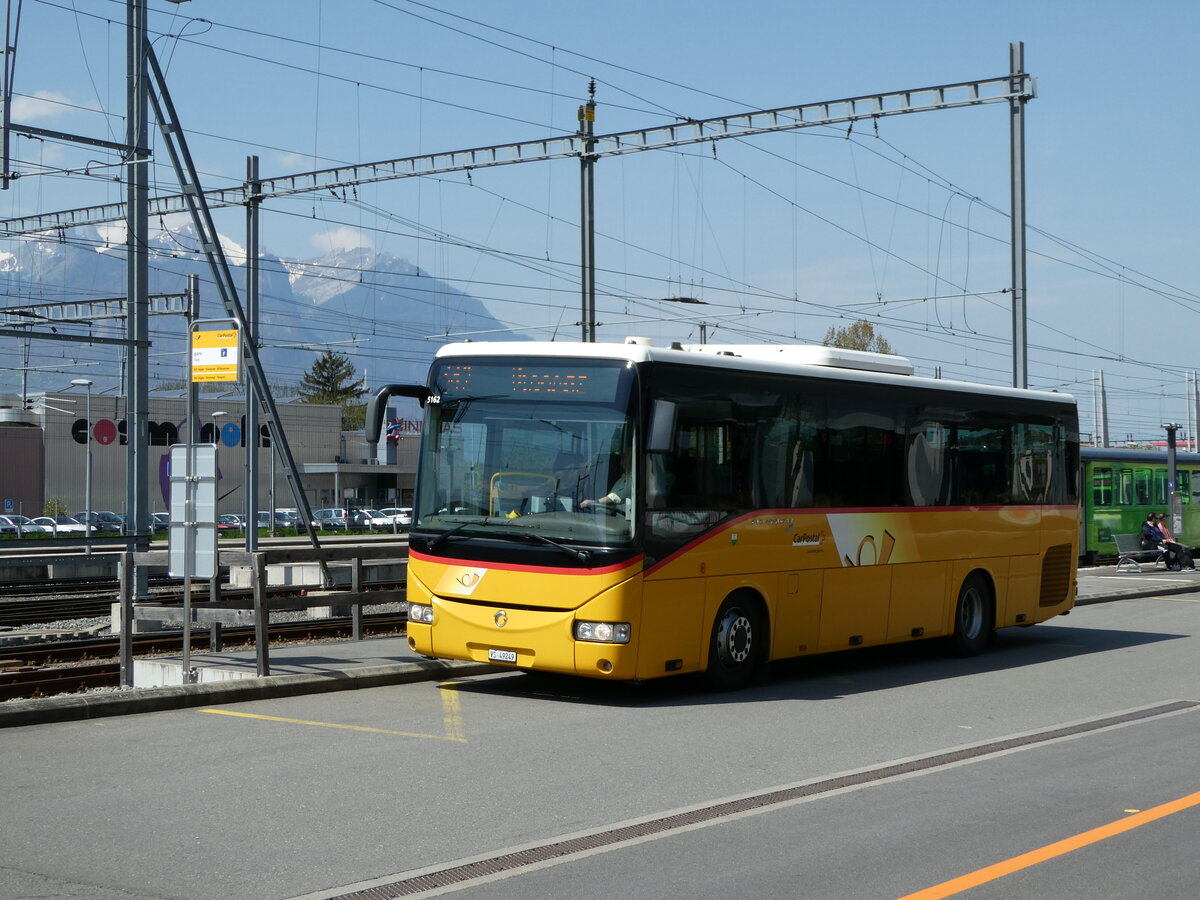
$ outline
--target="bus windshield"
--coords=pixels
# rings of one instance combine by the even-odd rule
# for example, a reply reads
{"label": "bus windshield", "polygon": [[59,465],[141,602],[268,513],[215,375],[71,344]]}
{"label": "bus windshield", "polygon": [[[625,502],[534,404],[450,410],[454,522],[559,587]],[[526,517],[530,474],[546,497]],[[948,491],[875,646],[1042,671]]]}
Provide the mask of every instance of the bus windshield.
{"label": "bus windshield", "polygon": [[623,360],[528,360],[494,357],[465,360],[459,358],[434,364],[420,461],[415,528],[442,533],[441,540],[478,536],[604,547],[630,543],[634,538],[637,473],[634,464],[633,369]]}

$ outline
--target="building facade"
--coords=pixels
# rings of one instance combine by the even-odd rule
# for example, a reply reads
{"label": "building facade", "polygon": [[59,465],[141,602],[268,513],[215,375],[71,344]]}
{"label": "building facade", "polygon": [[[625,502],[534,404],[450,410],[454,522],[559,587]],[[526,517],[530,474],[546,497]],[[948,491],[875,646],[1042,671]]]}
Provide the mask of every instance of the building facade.
{"label": "building facade", "polygon": [[[27,405],[15,396],[0,397],[0,508],[30,516],[40,516],[49,502],[58,500],[70,515],[87,508],[86,471],[89,452],[92,460],[92,510],[126,512],[127,424],[125,418],[125,397],[93,392],[89,400],[84,390],[31,396]],[[300,483],[311,509],[329,506],[411,506],[420,423],[406,429],[392,428],[373,455],[360,432],[341,432],[341,409],[336,406],[288,402],[276,403],[280,421],[300,474]],[[218,445],[218,513],[245,512],[249,436],[245,427],[245,397],[225,395],[217,399],[202,395],[199,406],[200,440]],[[147,483],[144,487],[150,512],[169,511],[169,458],[171,446],[187,439],[187,397],[151,395],[149,402]],[[284,469],[273,451],[268,427],[260,419],[259,433],[252,438],[258,448],[256,468],[259,510],[296,507]],[[402,421],[389,409],[389,424]]]}

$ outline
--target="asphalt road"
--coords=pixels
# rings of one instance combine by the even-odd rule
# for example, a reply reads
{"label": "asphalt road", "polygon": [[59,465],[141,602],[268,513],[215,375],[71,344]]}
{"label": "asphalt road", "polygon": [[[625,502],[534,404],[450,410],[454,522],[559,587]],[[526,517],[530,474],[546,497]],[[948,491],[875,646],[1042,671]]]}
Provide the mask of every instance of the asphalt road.
{"label": "asphalt road", "polygon": [[368,896],[389,897],[385,886],[416,877],[458,897],[737,897],[898,898],[966,878],[922,897],[949,896],[969,884],[971,897],[1193,897],[1200,876],[1195,837],[1200,825],[1200,592],[1088,605],[1043,626],[1002,631],[995,649],[975,659],[948,658],[930,643],[850,652],[779,666],[770,682],[736,694],[708,695],[692,680],[628,686],[514,673],[1,730],[5,840],[0,843],[0,898],[325,898],[377,886]]}

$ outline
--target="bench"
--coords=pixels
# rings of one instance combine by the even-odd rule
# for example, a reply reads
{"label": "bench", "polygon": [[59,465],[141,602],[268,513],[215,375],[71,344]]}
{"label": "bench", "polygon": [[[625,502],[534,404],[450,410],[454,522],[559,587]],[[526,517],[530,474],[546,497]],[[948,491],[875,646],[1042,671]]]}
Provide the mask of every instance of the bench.
{"label": "bench", "polygon": [[1146,549],[1142,547],[1140,532],[1139,534],[1113,534],[1118,553],[1117,571],[1121,571],[1121,566],[1128,563],[1134,566],[1137,572],[1141,572],[1141,562],[1153,562],[1156,569],[1161,564],[1166,565],[1166,552],[1157,548]]}

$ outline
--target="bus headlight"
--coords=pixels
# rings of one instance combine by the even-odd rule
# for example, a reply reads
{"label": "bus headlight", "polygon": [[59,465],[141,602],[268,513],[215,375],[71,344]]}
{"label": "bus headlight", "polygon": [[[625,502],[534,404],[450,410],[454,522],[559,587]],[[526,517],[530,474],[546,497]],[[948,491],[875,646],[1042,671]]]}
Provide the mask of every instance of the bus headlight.
{"label": "bus headlight", "polygon": [[410,603],[408,614],[409,621],[420,624],[433,624],[433,607],[429,605]]}
{"label": "bus headlight", "polygon": [[575,639],[581,641],[608,643],[626,643],[630,642],[631,628],[630,623],[618,622],[604,622],[576,621],[574,628]]}

